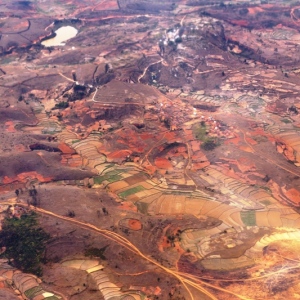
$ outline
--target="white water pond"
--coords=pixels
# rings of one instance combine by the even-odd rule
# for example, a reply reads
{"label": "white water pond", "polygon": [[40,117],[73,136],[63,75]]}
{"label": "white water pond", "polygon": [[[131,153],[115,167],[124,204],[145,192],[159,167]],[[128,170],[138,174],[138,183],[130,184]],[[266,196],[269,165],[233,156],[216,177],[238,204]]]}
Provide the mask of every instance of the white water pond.
{"label": "white water pond", "polygon": [[43,41],[42,44],[43,45],[47,47],[56,46],[63,46],[66,44],[62,42],[64,42],[76,36],[78,32],[79,31],[75,28],[71,26],[63,26],[55,31],[56,35],[56,36],[50,39],[46,40]]}

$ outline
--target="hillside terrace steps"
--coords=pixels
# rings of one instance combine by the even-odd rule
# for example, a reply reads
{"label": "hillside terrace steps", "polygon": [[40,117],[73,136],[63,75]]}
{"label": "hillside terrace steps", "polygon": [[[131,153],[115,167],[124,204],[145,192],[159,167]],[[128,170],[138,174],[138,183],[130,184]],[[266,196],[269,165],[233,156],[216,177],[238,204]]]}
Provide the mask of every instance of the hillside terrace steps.
{"label": "hillside terrace steps", "polygon": [[[98,287],[99,291],[102,293],[104,300],[116,300],[127,299],[123,297],[132,297],[133,299],[137,299],[132,296],[122,292],[118,286],[111,282],[108,276],[105,272],[103,267],[98,260],[75,259],[73,260],[69,260],[62,263],[62,265],[71,268],[79,269],[87,272],[93,279]],[[138,295],[138,299],[142,299],[139,297]]]}
{"label": "hillside terrace steps", "polygon": [[40,299],[38,300],[46,299],[49,297],[54,300],[57,299],[57,300],[62,299],[61,296],[55,294],[51,292],[46,291],[40,286],[41,280],[37,277],[35,275],[24,273],[8,265],[6,260],[0,260],[0,281],[6,281],[9,285],[13,284],[22,295],[22,298],[31,300]]}
{"label": "hillside terrace steps", "polygon": [[292,232],[278,233],[276,233],[271,235],[267,235],[263,236],[260,240],[256,242],[254,246],[249,249],[245,252],[245,255],[254,258],[261,254],[264,248],[270,244],[277,241],[290,240],[299,240],[300,238],[300,230],[296,230]]}

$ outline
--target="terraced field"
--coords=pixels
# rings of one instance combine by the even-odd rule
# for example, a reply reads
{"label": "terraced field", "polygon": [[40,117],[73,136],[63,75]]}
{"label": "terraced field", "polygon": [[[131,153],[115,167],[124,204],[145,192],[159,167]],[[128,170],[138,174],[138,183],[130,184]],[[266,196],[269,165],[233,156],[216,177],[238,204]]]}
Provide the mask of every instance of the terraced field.
{"label": "terraced field", "polygon": [[4,285],[8,287],[13,284],[19,292],[23,299],[31,299],[29,300],[38,299],[44,299],[53,300],[64,299],[60,295],[44,290],[41,285],[41,280],[35,276],[30,274],[26,274],[12,267],[8,264],[7,260],[3,259],[0,262],[0,282],[5,284]]}
{"label": "terraced field", "polygon": [[62,265],[71,268],[82,270],[87,272],[95,282],[99,290],[102,294],[105,300],[113,299],[117,299],[121,300],[125,299],[134,300],[142,300],[141,296],[133,293],[132,294],[128,293],[123,293],[119,287],[110,281],[109,277],[105,272],[103,266],[99,264],[99,261],[95,260],[69,260],[71,261],[66,261],[62,263]]}

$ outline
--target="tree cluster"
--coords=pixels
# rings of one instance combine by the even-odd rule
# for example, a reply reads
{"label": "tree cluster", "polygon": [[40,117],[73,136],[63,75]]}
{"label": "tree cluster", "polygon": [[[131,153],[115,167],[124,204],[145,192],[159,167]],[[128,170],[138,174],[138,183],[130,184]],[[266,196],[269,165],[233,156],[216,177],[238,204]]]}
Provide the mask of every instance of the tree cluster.
{"label": "tree cluster", "polygon": [[0,247],[5,247],[5,252],[1,254],[1,256],[8,259],[13,266],[25,272],[32,273],[38,276],[42,275],[41,263],[43,263],[45,258],[45,250],[46,244],[50,237],[43,229],[39,226],[36,213],[32,212],[23,215],[19,218],[14,217],[12,218],[5,218],[2,223],[2,229],[0,233]]}

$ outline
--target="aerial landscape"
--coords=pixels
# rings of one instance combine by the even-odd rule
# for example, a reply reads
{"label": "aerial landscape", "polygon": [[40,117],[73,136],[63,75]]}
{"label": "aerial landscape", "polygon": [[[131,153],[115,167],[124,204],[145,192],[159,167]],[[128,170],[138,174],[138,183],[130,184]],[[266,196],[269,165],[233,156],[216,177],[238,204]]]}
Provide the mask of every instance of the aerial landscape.
{"label": "aerial landscape", "polygon": [[274,0],[51,0],[0,0],[0,292],[0,299],[56,300],[225,300],[300,299],[300,1]]}

